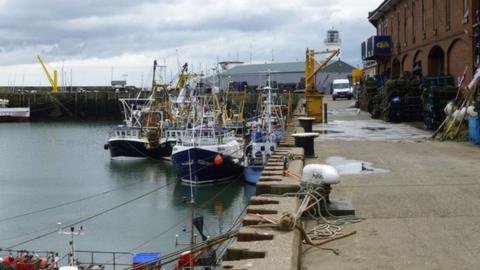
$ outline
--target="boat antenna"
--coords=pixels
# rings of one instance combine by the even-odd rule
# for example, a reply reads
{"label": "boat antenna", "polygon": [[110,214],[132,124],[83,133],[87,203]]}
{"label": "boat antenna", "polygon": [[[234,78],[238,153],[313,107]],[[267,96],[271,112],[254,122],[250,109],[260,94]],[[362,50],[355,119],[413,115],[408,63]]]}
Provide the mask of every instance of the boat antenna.
{"label": "boat antenna", "polygon": [[164,65],[164,79],[163,77],[164,82],[167,86],[168,82],[167,77],[167,67],[166,58],[163,59]]}
{"label": "boat antenna", "polygon": [[271,127],[271,122],[270,118],[272,113],[271,106],[272,103],[271,98],[271,72],[272,71],[268,70],[268,78],[267,83],[268,81],[268,88],[267,86],[268,92],[267,106],[268,122],[268,130],[269,134],[272,132]]}
{"label": "boat antenna", "polygon": [[80,235],[85,235],[84,229],[82,225],[77,231],[73,226],[68,229],[66,229],[62,228],[62,223],[58,221],[57,225],[59,226],[59,230],[58,233],[61,234],[65,235],[69,235],[71,236],[71,240],[69,244],[71,248],[71,254],[69,254],[70,262],[69,261],[70,266],[75,266],[76,264],[75,248],[74,241],[75,236]]}
{"label": "boat antenna", "polygon": [[157,64],[157,60],[154,60],[153,70],[152,83],[152,91],[153,91],[156,85],[155,79],[156,73]]}

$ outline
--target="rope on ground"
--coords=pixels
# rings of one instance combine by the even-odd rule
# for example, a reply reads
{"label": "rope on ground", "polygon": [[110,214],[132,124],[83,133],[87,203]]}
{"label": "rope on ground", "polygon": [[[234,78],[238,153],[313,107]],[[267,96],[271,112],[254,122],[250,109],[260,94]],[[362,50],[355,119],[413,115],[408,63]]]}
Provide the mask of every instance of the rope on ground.
{"label": "rope on ground", "polygon": [[292,172],[288,170],[285,170],[284,172],[285,176],[291,176],[300,181],[302,179],[300,175],[299,177],[299,175]]}
{"label": "rope on ground", "polygon": [[[278,218],[269,217],[261,214],[257,214],[262,220],[261,224],[251,225],[247,227],[260,228],[265,228],[265,227],[277,229],[283,231],[292,231],[296,228],[301,232],[304,244],[315,247],[321,246],[330,242],[354,235],[357,231],[354,231],[344,234],[342,226],[347,224],[358,223],[364,219],[353,216],[346,216],[338,217],[331,214],[325,206],[328,202],[325,196],[326,192],[325,186],[308,183],[302,183],[298,192],[294,193],[286,193],[282,195],[269,195],[269,197],[288,197],[295,196],[302,200],[300,206],[295,214],[285,212]],[[308,231],[306,231],[300,219],[303,215],[313,219],[317,222],[317,226]],[[337,249],[323,248],[322,249],[331,251],[338,255],[339,253]]]}

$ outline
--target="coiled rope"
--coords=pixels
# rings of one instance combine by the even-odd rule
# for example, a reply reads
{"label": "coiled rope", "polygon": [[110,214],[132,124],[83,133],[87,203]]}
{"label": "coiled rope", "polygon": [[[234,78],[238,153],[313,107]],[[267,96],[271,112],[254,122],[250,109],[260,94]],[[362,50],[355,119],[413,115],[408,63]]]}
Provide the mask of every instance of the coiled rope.
{"label": "coiled rope", "polygon": [[[263,221],[259,224],[247,226],[249,227],[260,228],[265,227],[274,228],[283,231],[292,231],[296,228],[301,232],[304,244],[317,247],[333,241],[353,235],[356,231],[344,234],[342,226],[347,224],[358,223],[364,219],[354,216],[346,216],[338,217],[331,214],[325,206],[328,203],[324,195],[326,191],[326,186],[309,183],[301,183],[299,191],[295,193],[286,193],[282,195],[277,195],[265,194],[262,196],[275,197],[290,197],[294,196],[302,200],[300,206],[295,214],[283,212],[279,219],[263,215],[257,214]],[[306,231],[301,220],[302,215],[313,219],[317,222],[317,226],[308,231]],[[338,255],[339,254],[337,249],[322,248],[333,252]]]}

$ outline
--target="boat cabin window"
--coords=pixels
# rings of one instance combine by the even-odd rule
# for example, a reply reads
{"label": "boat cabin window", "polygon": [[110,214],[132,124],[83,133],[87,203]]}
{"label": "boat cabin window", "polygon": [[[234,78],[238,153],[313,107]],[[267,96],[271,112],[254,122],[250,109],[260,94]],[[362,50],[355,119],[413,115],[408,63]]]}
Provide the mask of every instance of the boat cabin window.
{"label": "boat cabin window", "polygon": [[265,151],[265,146],[261,146],[261,151]]}
{"label": "boat cabin window", "polygon": [[121,136],[125,136],[125,131],[122,131],[121,134]]}
{"label": "boat cabin window", "polygon": [[127,136],[131,136],[131,134],[132,136],[131,131],[127,131],[126,134]]}

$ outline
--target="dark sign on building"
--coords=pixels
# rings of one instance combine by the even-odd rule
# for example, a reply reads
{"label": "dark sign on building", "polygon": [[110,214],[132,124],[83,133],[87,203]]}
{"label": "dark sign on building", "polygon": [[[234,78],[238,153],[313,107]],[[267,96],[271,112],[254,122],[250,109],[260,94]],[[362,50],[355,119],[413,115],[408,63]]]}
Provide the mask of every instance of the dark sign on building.
{"label": "dark sign on building", "polygon": [[362,60],[372,60],[376,59],[380,57],[387,57],[391,55],[392,51],[392,45],[391,36],[371,36],[367,41],[362,43]]}

